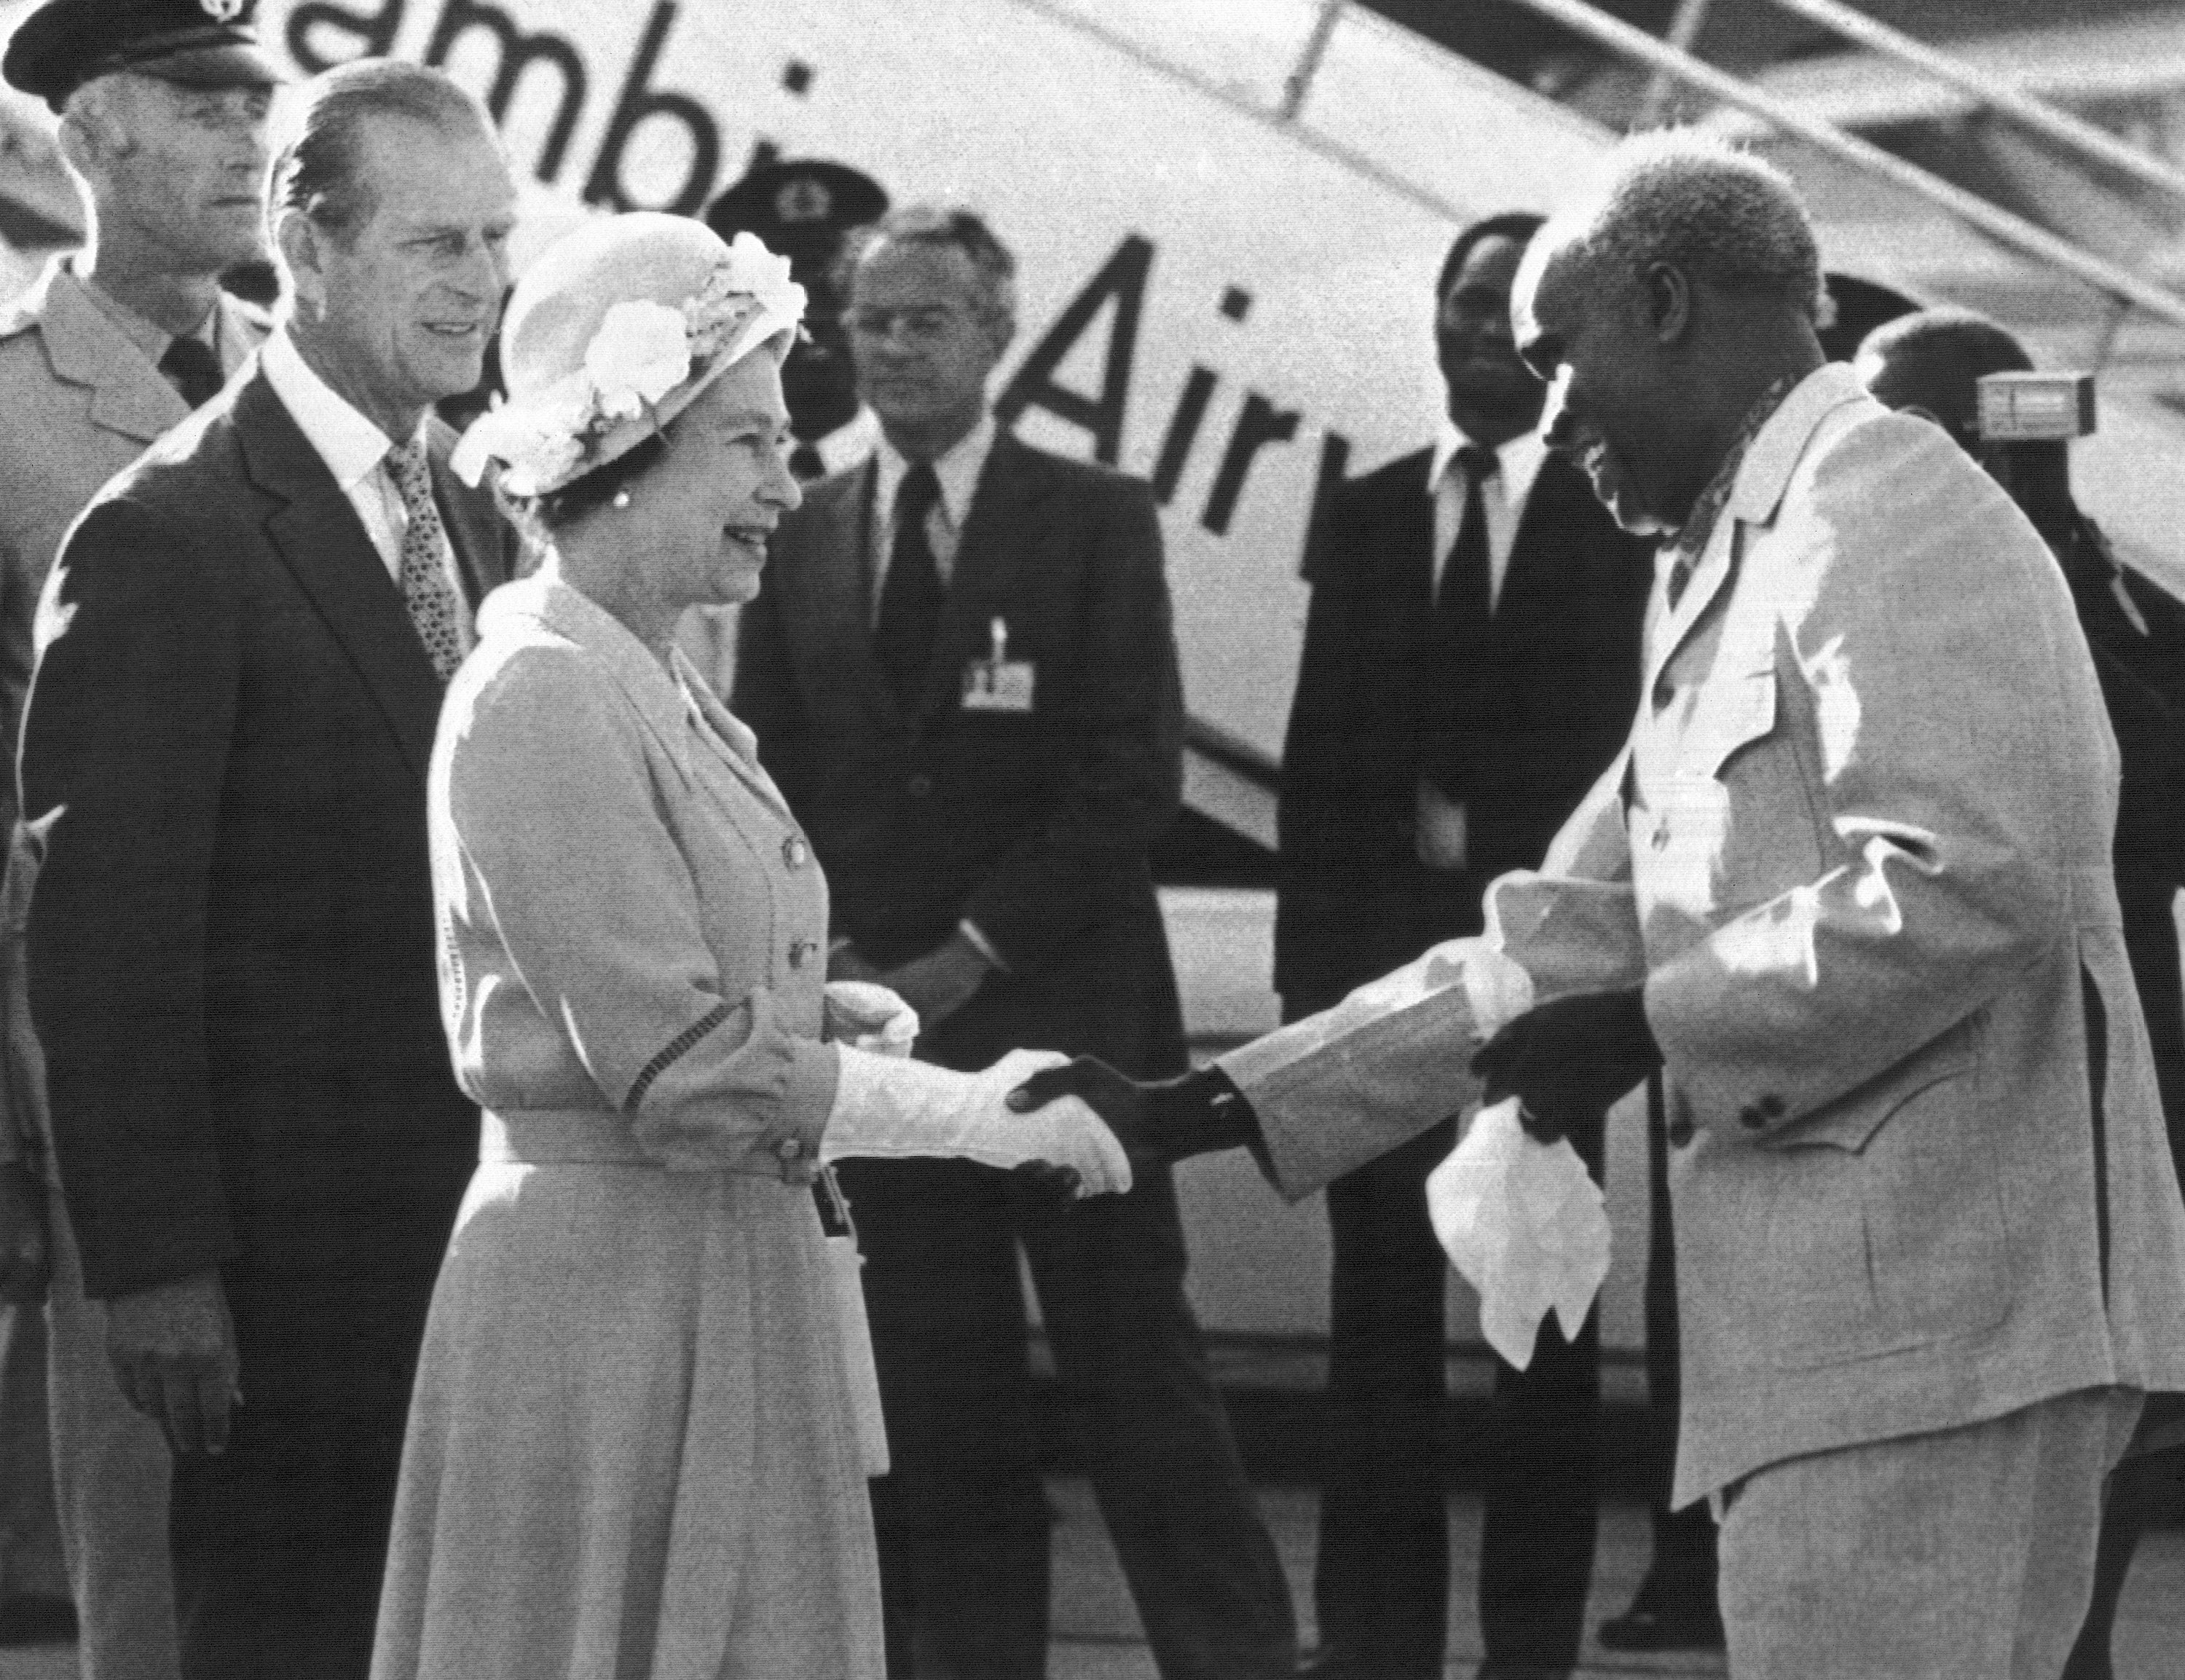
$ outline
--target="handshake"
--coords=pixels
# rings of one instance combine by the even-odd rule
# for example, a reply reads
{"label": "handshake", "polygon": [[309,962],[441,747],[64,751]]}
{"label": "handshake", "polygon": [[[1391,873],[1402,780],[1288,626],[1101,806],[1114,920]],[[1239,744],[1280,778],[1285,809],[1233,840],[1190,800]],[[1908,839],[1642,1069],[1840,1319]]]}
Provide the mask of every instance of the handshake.
{"label": "handshake", "polygon": [[[1262,1143],[1260,1118],[1242,1091],[1220,1068],[1209,1067],[1165,1080],[1136,1082],[1097,1058],[1016,1050],[979,1074],[956,1073],[906,1059],[919,1027],[915,1013],[885,987],[835,981],[829,985],[831,1034],[846,1046],[841,1092],[821,1149],[822,1157],[954,1154],[1013,1169],[1061,1197],[1128,1191],[1134,1169],[1164,1166],[1192,1156]],[[1571,995],[1528,1009],[1506,1023],[1469,1062],[1489,1103],[1514,1096],[1525,1130],[1546,1143],[1596,1115],[1662,1063],[1637,990]]]}
{"label": "handshake", "polygon": [[[1661,1054],[1646,1024],[1640,992],[1634,991],[1577,994],[1537,1006],[1506,1024],[1470,1061],[1471,1071],[1484,1081],[1484,1102],[1517,1097],[1523,1129],[1540,1141],[1551,1142],[1601,1112],[1661,1063]],[[1004,1099],[1009,1109],[1029,1115],[1062,1098],[1076,1097],[1104,1122],[1135,1167],[1165,1165],[1191,1156],[1260,1143],[1260,1119],[1247,1099],[1223,1071],[1210,1067],[1161,1082],[1135,1082],[1094,1058],[1080,1058],[1037,1070]],[[1067,1166],[1020,1169],[1074,1193],[1079,1187]]]}

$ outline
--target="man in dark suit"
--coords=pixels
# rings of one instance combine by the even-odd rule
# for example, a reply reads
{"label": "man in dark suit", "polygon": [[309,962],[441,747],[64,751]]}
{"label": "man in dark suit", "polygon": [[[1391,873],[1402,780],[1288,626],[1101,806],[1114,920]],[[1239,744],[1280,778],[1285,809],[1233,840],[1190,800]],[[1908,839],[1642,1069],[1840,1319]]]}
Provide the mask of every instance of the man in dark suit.
{"label": "man in dark suit", "polygon": [[[775,537],[765,591],[744,614],[735,702],[829,872],[835,929],[831,972],[893,985],[921,1014],[920,1055],[953,1068],[981,1068],[1012,1046],[1088,1052],[1148,1073],[1186,1067],[1178,999],[1145,853],[1179,803],[1182,705],[1159,532],[1150,494],[1136,481],[1033,450],[995,427],[984,390],[1013,328],[1013,261],[981,221],[965,212],[908,211],[883,220],[855,262],[847,321],[863,390],[884,430],[872,462],[818,483]],[[1102,1507],[1165,1677],[1260,1676],[1288,1672],[1295,1639],[1285,1582],[1250,1493],[1182,1291],[1186,1255],[1169,1174],[1144,1172],[1131,1195],[1063,1213],[1009,1175],[965,1163],[909,1161],[844,1168],[869,1264],[864,1273],[895,1470],[875,1487],[891,1673],[1018,1680],[1045,1672],[1048,1513],[1040,1481],[1016,1246],[1028,1253],[1061,1383],[1081,1425]]]}
{"label": "man in dark suit", "polygon": [[[1322,527],[1308,572],[1314,591],[1285,751],[1275,975],[1288,1020],[1315,1013],[1440,940],[1480,931],[1484,887],[1505,870],[1538,866],[1549,841],[1624,740],[1637,699],[1641,622],[1652,565],[1643,543],[1618,531],[1575,469],[1548,455],[1536,429],[1545,392],[1514,353],[1509,323],[1510,283],[1540,217],[1512,213],[1472,225],[1452,245],[1436,285],[1436,338],[1449,413],[1436,443],[1344,486]],[[1332,1185],[1331,1391],[1337,1442],[1322,1495],[1316,1589],[1321,1636],[1338,1672],[1363,1680],[1439,1680],[1446,1636],[1449,1547],[1442,1480],[1446,1259],[1428,1220],[1422,1180],[1454,1146],[1454,1118]],[[1478,1593],[1489,1673],[1566,1670],[1576,1660],[1595,1541],[1598,1474],[1598,1330],[1591,1317],[1573,1342],[1550,1320],[1525,1372],[1498,1361]],[[1573,1141],[1598,1177],[1603,1144],[1599,1115]]]}
{"label": "man in dark suit", "polygon": [[254,369],[98,495],[64,544],[48,588],[23,752],[24,812],[41,864],[28,928],[31,1008],[45,1053],[56,1148],[88,1294],[105,1303],[108,1347],[125,1393],[162,1423],[176,1453],[170,1525],[184,1672],[189,1680],[364,1675],[414,1359],[437,1264],[476,1153],[476,1115],[453,1084],[436,1001],[423,807],[426,766],[443,684],[467,645],[475,600],[511,567],[511,540],[490,505],[447,476],[448,434],[428,405],[475,383],[500,293],[514,189],[483,109],[439,73],[378,60],[334,70],[307,88],[271,178],[271,224],[285,281],[282,323]]}

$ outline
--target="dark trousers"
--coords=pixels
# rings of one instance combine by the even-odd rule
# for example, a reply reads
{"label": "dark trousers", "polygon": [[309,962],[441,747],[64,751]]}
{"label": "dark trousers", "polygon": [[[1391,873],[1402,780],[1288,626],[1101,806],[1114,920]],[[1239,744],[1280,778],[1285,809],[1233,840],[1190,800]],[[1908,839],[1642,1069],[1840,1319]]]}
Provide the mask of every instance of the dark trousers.
{"label": "dark trousers", "polygon": [[233,1413],[230,1443],[221,1456],[176,1455],[169,1521],[184,1680],[366,1680],[423,1306],[425,1280],[388,1280],[371,1296],[383,1310],[360,1314],[354,1280],[299,1279],[228,1292],[237,1325],[244,1404]]}
{"label": "dark trousers", "polygon": [[1166,1172],[1141,1172],[1132,1192],[1059,1211],[1003,1172],[956,1160],[846,1161],[840,1169],[867,1260],[864,1278],[893,1468],[873,1487],[891,1680],[1036,1680],[1046,1672],[1049,1515],[1042,1483],[1015,1245],[1028,1256],[1071,1426],[1083,1446],[1098,1502],[1164,1680],[1282,1673],[1295,1649],[1293,1614],[1278,1560],[1245,1477],[1183,1289],[1186,1256],[1172,1181]]}
{"label": "dark trousers", "polygon": [[[1440,1476],[1446,1404],[1445,1292],[1449,1264],[1428,1220],[1422,1182],[1455,1144],[1453,1119],[1333,1183],[1327,1192],[1332,1234],[1330,1388],[1336,1443],[1322,1498],[1315,1591],[1321,1635],[1354,1672],[1383,1680],[1440,1680],[1445,1647],[1448,1585],[1446,1492]],[[1487,1655],[1508,1660],[1569,1666],[1577,1655],[1595,1541],[1600,1472],[1597,1313],[1568,1342],[1551,1314],[1541,1327],[1532,1364],[1523,1373],[1498,1359],[1488,1447],[1478,1599]],[[1601,1131],[1572,1139],[1596,1178],[1601,1175]]]}

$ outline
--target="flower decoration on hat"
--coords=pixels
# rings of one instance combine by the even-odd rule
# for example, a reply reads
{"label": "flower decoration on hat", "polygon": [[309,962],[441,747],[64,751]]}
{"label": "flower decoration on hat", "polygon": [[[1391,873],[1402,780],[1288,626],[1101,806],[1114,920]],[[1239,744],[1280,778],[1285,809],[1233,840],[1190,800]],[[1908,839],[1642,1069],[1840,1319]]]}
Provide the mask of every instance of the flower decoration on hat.
{"label": "flower decoration on hat", "polygon": [[465,432],[450,463],[467,483],[478,483],[489,460],[500,461],[500,487],[514,496],[545,494],[625,452],[644,436],[660,432],[711,380],[769,338],[799,327],[807,300],[804,288],[791,280],[789,260],[773,254],[754,235],[740,233],[698,289],[678,305],[641,296],[613,302],[602,312],[576,367],[528,398],[500,400]]}

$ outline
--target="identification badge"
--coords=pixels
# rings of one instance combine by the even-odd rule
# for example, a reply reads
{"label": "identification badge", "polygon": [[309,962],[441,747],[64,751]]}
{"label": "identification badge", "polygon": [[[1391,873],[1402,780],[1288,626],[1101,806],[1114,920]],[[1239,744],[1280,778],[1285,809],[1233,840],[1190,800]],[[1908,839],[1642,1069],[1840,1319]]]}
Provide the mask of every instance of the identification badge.
{"label": "identification badge", "polygon": [[1029,714],[1033,709],[1036,668],[1031,661],[1008,659],[1008,625],[998,616],[990,621],[991,642],[988,657],[970,661],[964,668],[961,704],[965,711]]}

